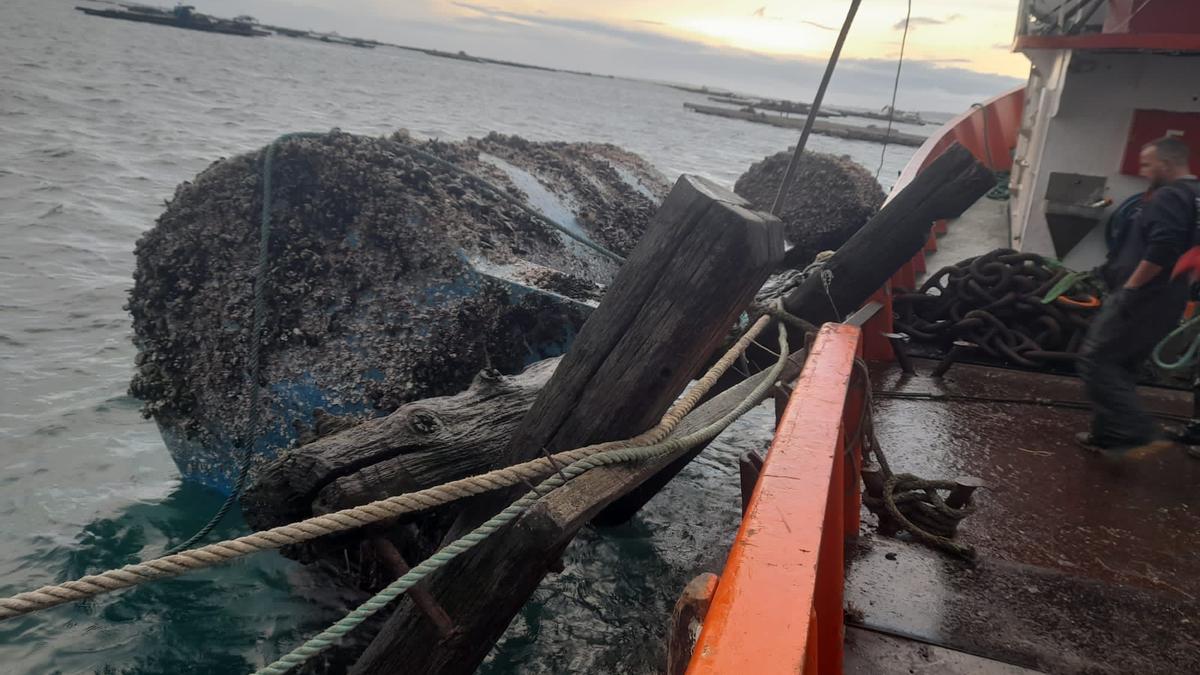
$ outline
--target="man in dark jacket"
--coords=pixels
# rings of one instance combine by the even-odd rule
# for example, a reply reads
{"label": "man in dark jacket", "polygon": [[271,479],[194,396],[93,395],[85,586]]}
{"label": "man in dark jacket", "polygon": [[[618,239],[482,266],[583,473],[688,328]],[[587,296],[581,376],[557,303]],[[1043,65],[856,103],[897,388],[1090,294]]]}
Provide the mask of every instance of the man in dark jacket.
{"label": "man in dark jacket", "polygon": [[1091,431],[1077,434],[1077,439],[1086,446],[1109,455],[1137,458],[1170,447],[1138,400],[1135,388],[1137,373],[1154,348],[1179,322],[1188,298],[1188,279],[1172,279],[1172,270],[1180,256],[1194,243],[1200,189],[1189,170],[1189,148],[1177,138],[1164,138],[1146,145],[1140,153],[1140,173],[1152,183],[1143,208],[1125,232],[1106,266],[1106,276],[1114,288],[1090,327],[1080,351],[1078,368],[1094,410]]}

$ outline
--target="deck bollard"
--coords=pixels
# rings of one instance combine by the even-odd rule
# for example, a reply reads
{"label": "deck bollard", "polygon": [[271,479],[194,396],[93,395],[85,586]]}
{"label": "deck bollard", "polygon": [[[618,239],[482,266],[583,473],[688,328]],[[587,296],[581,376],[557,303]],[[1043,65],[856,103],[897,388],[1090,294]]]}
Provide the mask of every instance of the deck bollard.
{"label": "deck bollard", "polygon": [[910,341],[910,337],[904,333],[884,333],[883,336],[889,340],[897,361],[900,366],[903,373],[907,375],[912,375],[916,373],[911,360],[906,350],[906,345]]}
{"label": "deck bollard", "polygon": [[935,378],[942,378],[954,363],[961,359],[964,354],[976,347],[976,344],[963,340],[955,340],[952,344],[952,348],[945,358],[939,363],[937,367],[930,375]]}
{"label": "deck bollard", "polygon": [[[860,472],[867,495],[874,502],[882,502],[885,486],[885,476],[880,465],[873,463],[863,465]],[[898,525],[888,512],[881,507],[870,508],[879,520],[878,529],[880,534],[890,537],[898,533],[900,529]]]}
{"label": "deck bollard", "polygon": [[742,509],[743,515],[748,507],[765,459],[755,450],[747,450],[739,458],[739,469],[741,492]]}
{"label": "deck bollard", "polygon": [[970,504],[973,494],[976,489],[988,487],[982,479],[972,476],[962,476],[954,479],[955,485],[946,500],[946,505],[955,509],[960,509]]}

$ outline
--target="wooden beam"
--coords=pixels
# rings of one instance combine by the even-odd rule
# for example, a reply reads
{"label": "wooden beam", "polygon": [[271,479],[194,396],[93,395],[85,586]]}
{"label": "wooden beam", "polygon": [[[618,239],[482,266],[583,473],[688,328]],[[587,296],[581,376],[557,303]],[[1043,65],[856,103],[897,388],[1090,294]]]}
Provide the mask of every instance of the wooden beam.
{"label": "wooden beam", "polygon": [[456,395],[424,399],[404,405],[386,417],[364,422],[287,452],[260,470],[241,500],[248,523],[256,529],[264,529],[296,521],[323,512],[360,505],[400,493],[414,491],[492,470],[501,465],[510,438],[560,361],[556,358],[537,362],[518,375],[504,376],[487,372],[478,375],[467,390]]}
{"label": "wooden beam", "polygon": [[[455,629],[454,622],[429,593],[422,583],[414,586],[408,590],[408,594],[416,605],[428,619],[434,623],[440,635],[444,638],[451,636]],[[376,536],[371,541],[383,561],[397,579],[410,571],[411,567],[393,543],[383,536]]]}
{"label": "wooden beam", "polygon": [[821,274],[814,274],[783,299],[786,311],[818,325],[828,321],[840,321],[856,310],[900,268],[922,250],[935,220],[958,217],[995,185],[995,176],[963,146],[954,144],[896,195],[826,262]]}
{"label": "wooden beam", "polygon": [[592,315],[548,386],[542,392],[511,442],[508,459],[512,464],[538,455],[542,446],[554,452],[586,444],[633,436],[654,425],[723,339],[783,254],[782,225],[775,217],[753,211],[748,201],[699,177],[682,176],[665,201],[649,229]]}
{"label": "wooden beam", "polygon": [[[612,526],[626,522],[631,518],[697,456],[705,449],[706,446],[699,446],[679,457],[674,461],[607,507],[594,519],[594,523],[601,526]],[[802,357],[806,350],[801,349],[792,353],[797,357],[790,361],[779,378],[782,382],[792,381],[800,373],[803,363]],[[769,345],[774,345],[773,335],[776,329],[770,328],[759,341]],[[743,375],[731,370],[730,380],[739,381],[743,380]]]}
{"label": "wooden beam", "polygon": [[[896,195],[826,262],[824,269],[830,272],[828,292],[822,277],[813,275],[783,299],[785,308],[791,313],[818,325],[827,321],[840,321],[862,310],[869,299],[900,267],[922,250],[935,220],[958,217],[995,185],[994,175],[963,146],[954,144]],[[633,515],[698,453],[698,449],[657,474],[601,513],[596,520],[600,525],[623,522]],[[761,368],[774,359],[772,353],[753,346],[748,353],[754,363]],[[791,346],[794,351],[803,351],[805,335],[800,331],[791,331]],[[717,392],[740,381],[741,375],[731,372],[713,390]]]}
{"label": "wooden beam", "polygon": [[[646,232],[514,436],[504,463],[520,463],[542,454],[635,436],[653,426],[718,346],[783,255],[783,227],[775,217],[752,211],[745,200],[703,179],[683,175],[672,190]],[[391,617],[353,671],[359,673],[472,673],[579,528],[603,507],[665,466],[664,460],[651,466],[618,467],[590,472],[548,498],[513,525],[498,532],[430,580],[430,588],[462,631],[454,638],[440,641],[433,626],[404,606]],[[466,531],[516,497],[520,490],[481,499],[462,517],[458,532]]]}
{"label": "wooden beam", "polygon": [[[389,619],[351,671],[354,675],[401,672],[410,675],[439,673],[449,675],[473,673],[548,571],[552,571],[562,552],[578,532],[599,510],[635,485],[670,464],[672,456],[650,463],[594,469],[543,499],[509,528],[498,532],[474,550],[492,545],[488,556],[458,559],[433,578],[430,585],[441,605],[455,619],[457,631],[447,638],[410,603],[404,603]],[[678,437],[698,430],[729,412],[764,379],[766,373],[759,373],[700,406],[683,421],[671,437]]]}

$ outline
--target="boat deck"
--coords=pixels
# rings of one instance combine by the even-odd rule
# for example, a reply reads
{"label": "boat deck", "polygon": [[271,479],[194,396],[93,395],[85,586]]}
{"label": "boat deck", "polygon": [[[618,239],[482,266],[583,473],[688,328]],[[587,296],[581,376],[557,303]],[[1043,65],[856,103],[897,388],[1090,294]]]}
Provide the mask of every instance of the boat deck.
{"label": "boat deck", "polygon": [[958,218],[950,221],[946,232],[938,236],[936,252],[926,252],[927,272],[917,276],[918,283],[922,283],[927,276],[948,265],[1000,248],[1009,248],[1011,244],[1008,216],[1009,201],[991,199],[985,196],[981,198]]}
{"label": "boat deck", "polygon": [[[934,363],[917,359],[917,376],[904,376],[895,365],[879,365],[872,371],[877,436],[894,470],[930,477],[977,476],[989,485],[975,495],[979,510],[960,527],[960,539],[977,547],[980,561],[972,567],[906,540],[872,535],[874,518],[865,516],[861,546],[847,568],[846,597],[851,624],[910,641],[931,644],[1042,672],[1061,673],[1200,673],[1200,642],[1194,638],[1200,614],[1200,463],[1178,450],[1137,463],[1113,463],[1084,451],[1072,441],[1074,432],[1087,428],[1088,412],[1069,406],[1086,401],[1078,379],[959,363],[941,381],[928,376]],[[1142,398],[1155,413],[1186,417],[1192,408],[1187,392],[1146,388]],[[944,665],[927,672],[1008,673],[1000,665],[959,667]],[[1006,399],[1051,399],[1055,405],[1006,402]],[[975,401],[940,398],[948,395],[994,399]]]}

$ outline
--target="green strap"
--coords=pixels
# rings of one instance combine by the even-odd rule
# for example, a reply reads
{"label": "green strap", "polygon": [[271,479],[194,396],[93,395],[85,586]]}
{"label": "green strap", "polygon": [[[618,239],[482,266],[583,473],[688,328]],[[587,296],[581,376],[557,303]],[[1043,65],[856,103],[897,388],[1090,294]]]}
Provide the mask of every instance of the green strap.
{"label": "green strap", "polygon": [[1071,272],[1065,276],[1049,290],[1045,296],[1041,300],[1042,304],[1050,304],[1066,293],[1074,286],[1088,277],[1088,273],[1084,272]]}

